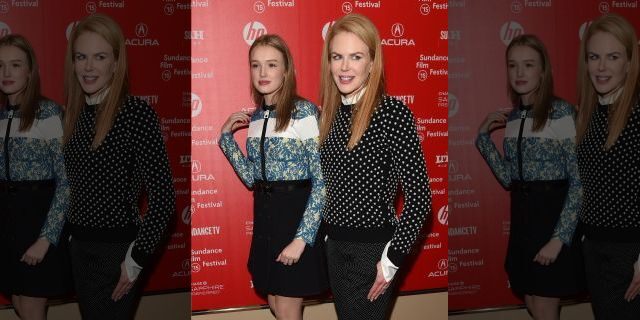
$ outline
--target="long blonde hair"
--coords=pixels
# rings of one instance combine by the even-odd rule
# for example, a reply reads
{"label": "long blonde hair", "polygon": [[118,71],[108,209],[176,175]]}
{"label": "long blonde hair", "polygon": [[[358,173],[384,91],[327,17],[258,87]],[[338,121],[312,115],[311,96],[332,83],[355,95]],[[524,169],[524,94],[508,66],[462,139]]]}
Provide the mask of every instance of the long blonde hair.
{"label": "long blonde hair", "polygon": [[[12,46],[24,52],[27,60],[26,63],[29,70],[29,77],[26,86],[24,90],[19,98],[18,105],[20,105],[21,118],[19,131],[26,131],[30,129],[36,117],[39,102],[45,98],[41,96],[40,85],[39,68],[34,51],[28,40],[23,36],[15,34],[10,34],[0,38],[0,47]],[[8,103],[8,96],[4,94],[0,94],[0,106],[5,107]]]}
{"label": "long blonde hair", "polygon": [[577,117],[577,138],[578,144],[582,141],[597,103],[597,94],[589,76],[587,65],[588,61],[587,44],[593,35],[599,32],[605,32],[615,37],[625,48],[625,53],[629,61],[629,68],[622,87],[622,93],[613,104],[608,115],[608,133],[604,147],[606,151],[613,146],[626,125],[631,113],[632,107],[637,103],[640,90],[639,76],[640,72],[640,59],[638,49],[638,40],[633,27],[626,19],[614,14],[607,14],[594,21],[584,34],[581,42],[578,63],[578,81],[577,85],[580,108]]}
{"label": "long blonde hair", "polygon": [[341,102],[341,96],[332,76],[330,66],[331,41],[338,33],[347,32],[354,34],[367,45],[372,63],[370,74],[364,88],[365,92],[355,106],[355,112],[352,116],[351,133],[347,146],[350,151],[357,145],[370,123],[375,108],[380,104],[385,92],[385,86],[382,49],[380,37],[377,29],[373,23],[363,15],[355,14],[349,14],[340,19],[332,26],[327,34],[322,53],[320,91],[320,102],[322,109],[320,120],[320,139],[321,143],[325,141],[329,133],[330,128]]}
{"label": "long blonde hair", "polygon": [[[275,131],[281,131],[286,129],[289,123],[293,111],[295,107],[295,101],[302,99],[297,95],[296,84],[295,69],[292,56],[286,42],[280,36],[273,34],[265,34],[256,39],[251,46],[249,52],[249,63],[254,49],[260,46],[269,46],[279,51],[283,57],[285,70],[283,83],[281,87],[275,95],[275,102],[277,114]],[[251,92],[254,103],[259,106],[264,103],[264,95],[257,90],[250,81]]]}
{"label": "long blonde hair", "polygon": [[116,64],[115,72],[109,85],[109,91],[104,99],[97,108],[95,127],[95,134],[92,144],[94,151],[101,144],[112,127],[117,114],[127,97],[129,88],[127,58],[124,36],[120,27],[112,18],[102,14],[94,14],[83,19],[74,27],[69,38],[65,60],[65,101],[66,107],[64,129],[64,143],[68,142],[74,130],[80,114],[85,104],[85,94],[77,78],[74,67],[74,46],[77,39],[82,33],[92,32],[97,34],[106,40],[112,47]]}

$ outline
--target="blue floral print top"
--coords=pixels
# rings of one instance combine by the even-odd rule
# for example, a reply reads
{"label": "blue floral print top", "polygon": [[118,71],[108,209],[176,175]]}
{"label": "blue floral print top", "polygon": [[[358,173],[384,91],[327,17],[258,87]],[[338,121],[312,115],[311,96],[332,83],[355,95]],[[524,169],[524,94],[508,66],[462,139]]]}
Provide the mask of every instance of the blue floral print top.
{"label": "blue floral print top", "polygon": [[287,128],[280,132],[275,132],[276,112],[257,109],[252,115],[248,130],[247,145],[247,157],[243,154],[234,139],[232,133],[222,133],[219,144],[223,152],[245,185],[251,188],[256,180],[262,180],[260,142],[265,114],[269,111],[264,145],[266,181],[272,181],[311,180],[312,185],[311,194],[295,237],[303,239],[308,245],[313,245],[320,222],[320,217],[325,195],[325,186],[320,167],[318,117],[318,111],[316,106],[306,100],[298,100]]}
{"label": "blue floral print top", "polygon": [[[42,100],[39,105],[34,121],[30,129],[24,132],[19,131],[20,121],[20,110],[9,110],[5,108],[0,111],[0,146],[4,146],[8,141],[9,167],[9,178],[13,181],[42,180],[55,180],[56,186],[55,193],[45,222],[41,229],[40,236],[45,237],[52,245],[57,245],[65,222],[65,214],[68,205],[69,189],[64,167],[62,148],[62,137],[63,133],[60,107],[52,101]],[[5,164],[6,158],[4,152],[0,152],[0,180],[7,181],[7,175],[5,171]],[[8,138],[5,139],[10,115],[12,115],[12,119]]]}
{"label": "blue floral print top", "polygon": [[[570,244],[577,224],[577,214],[580,207],[582,195],[582,187],[579,179],[576,156],[574,109],[568,102],[558,99],[553,102],[550,115],[544,128],[539,131],[532,131],[533,119],[531,111],[527,114],[522,133],[522,172],[524,181],[547,180],[568,180],[569,188],[561,214],[554,230],[553,237],[558,237],[564,244]],[[503,143],[504,157],[501,156],[488,133],[480,133],[476,141],[476,145],[500,183],[507,189],[510,185],[512,180],[520,180],[517,155],[517,140],[520,128],[521,116],[525,111],[516,108],[509,114]]]}

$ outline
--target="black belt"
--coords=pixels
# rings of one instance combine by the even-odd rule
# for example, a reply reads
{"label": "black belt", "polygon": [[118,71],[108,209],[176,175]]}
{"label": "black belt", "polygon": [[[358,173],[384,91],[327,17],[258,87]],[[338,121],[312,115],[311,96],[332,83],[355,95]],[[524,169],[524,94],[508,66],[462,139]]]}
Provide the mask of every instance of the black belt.
{"label": "black belt", "polygon": [[0,180],[0,193],[7,193],[12,194],[16,193],[20,191],[27,191],[50,190],[55,188],[55,180],[52,179],[48,180],[38,180],[16,181],[4,181]]}
{"label": "black belt", "polygon": [[254,192],[268,193],[277,192],[290,192],[296,190],[307,188],[311,185],[311,180],[303,180],[281,181],[271,181],[255,180],[253,187]]}
{"label": "black belt", "polygon": [[530,192],[549,191],[558,190],[563,188],[567,186],[569,180],[563,179],[565,180],[545,180],[527,181],[513,180],[511,183],[510,190],[517,192]]}

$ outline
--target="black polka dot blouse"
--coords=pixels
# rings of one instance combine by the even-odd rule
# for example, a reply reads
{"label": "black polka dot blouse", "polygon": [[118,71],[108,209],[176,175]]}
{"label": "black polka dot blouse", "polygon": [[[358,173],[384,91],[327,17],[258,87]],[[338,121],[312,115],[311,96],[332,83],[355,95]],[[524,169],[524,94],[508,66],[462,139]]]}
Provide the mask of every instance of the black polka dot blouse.
{"label": "black polka dot blouse", "polygon": [[[331,126],[329,134],[321,147],[321,164],[327,190],[327,197],[323,212],[323,227],[331,239],[358,242],[391,242],[387,256],[395,266],[400,266],[404,258],[409,252],[421,230],[427,216],[431,211],[431,197],[424,157],[417,134],[414,117],[411,112],[402,102],[387,96],[375,110],[369,127],[360,141],[353,150],[349,151],[347,145],[350,135],[351,105],[342,105]],[[394,204],[399,188],[403,191],[404,202],[401,214],[398,218]]]}
{"label": "black polka dot blouse", "polygon": [[604,150],[604,145],[607,135],[608,122],[607,118],[609,105],[599,105],[593,114],[583,141],[577,147],[578,167],[584,190],[583,204],[579,216],[581,226],[588,237],[595,240],[621,242],[640,242],[640,204],[639,200],[640,188],[640,105],[633,107],[631,115],[625,127],[614,145],[608,150]]}
{"label": "black polka dot blouse", "polygon": [[[94,151],[91,147],[93,138],[96,113],[96,106],[86,105],[80,116],[73,134],[64,148],[65,165],[70,186],[70,199],[68,220],[73,237],[84,240],[106,242],[135,242],[131,255],[138,265],[144,266],[164,235],[171,217],[175,210],[175,196],[169,163],[156,112],[145,102],[135,97],[128,97],[118,114],[114,124],[101,145]],[[148,207],[144,215],[140,214],[140,199],[144,188],[147,192]]]}

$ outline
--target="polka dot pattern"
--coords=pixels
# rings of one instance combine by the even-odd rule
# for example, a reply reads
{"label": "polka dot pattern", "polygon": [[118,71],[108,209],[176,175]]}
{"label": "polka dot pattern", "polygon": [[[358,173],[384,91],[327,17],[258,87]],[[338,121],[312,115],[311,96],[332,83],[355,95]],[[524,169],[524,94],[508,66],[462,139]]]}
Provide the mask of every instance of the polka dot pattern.
{"label": "polka dot pattern", "polygon": [[582,142],[577,146],[577,153],[580,177],[583,183],[584,193],[583,205],[580,212],[580,220],[589,230],[597,232],[601,231],[606,232],[615,238],[631,237],[637,241],[637,236],[640,229],[640,204],[637,197],[640,192],[640,106],[635,106],[626,126],[616,142],[610,150],[604,150],[604,145],[607,135],[608,122],[607,118],[608,106],[599,106],[593,115],[585,136]]}
{"label": "polka dot pattern", "polygon": [[[96,106],[86,106],[80,116],[74,132],[64,149],[65,165],[71,190],[68,219],[75,234],[91,235],[91,241],[120,242],[136,241],[132,254],[133,259],[142,266],[153,252],[165,233],[169,221],[175,209],[175,198],[168,158],[155,111],[145,102],[137,98],[129,97],[119,112],[112,128],[101,145],[95,150],[91,150],[96,114]],[[139,202],[143,188],[148,194],[148,210],[141,217],[140,213]],[[135,230],[132,240],[130,230]]]}
{"label": "polka dot pattern", "polygon": [[[391,228],[394,229],[388,256],[396,266],[400,265],[404,256],[409,252],[422,227],[427,215],[431,210],[431,198],[424,158],[417,134],[414,117],[409,109],[399,101],[386,96],[374,112],[371,123],[360,141],[353,150],[349,151],[347,145],[350,133],[351,113],[352,106],[341,106],[335,118],[327,138],[321,148],[321,163],[327,189],[326,203],[323,212],[323,220],[331,237],[332,230],[345,230],[351,235],[351,241],[365,241],[373,239],[359,239],[362,230],[369,234],[373,231]],[[394,204],[399,187],[404,195],[403,209],[398,219]]]}

